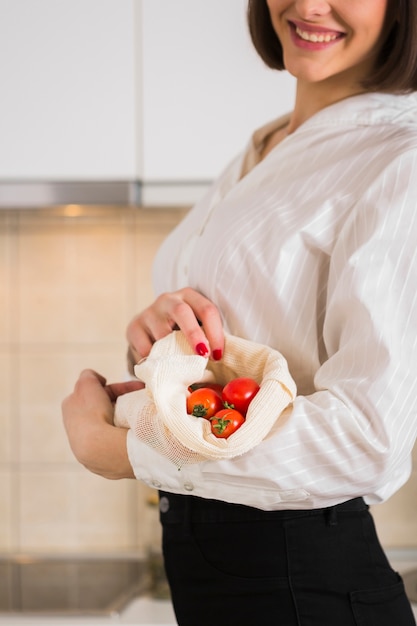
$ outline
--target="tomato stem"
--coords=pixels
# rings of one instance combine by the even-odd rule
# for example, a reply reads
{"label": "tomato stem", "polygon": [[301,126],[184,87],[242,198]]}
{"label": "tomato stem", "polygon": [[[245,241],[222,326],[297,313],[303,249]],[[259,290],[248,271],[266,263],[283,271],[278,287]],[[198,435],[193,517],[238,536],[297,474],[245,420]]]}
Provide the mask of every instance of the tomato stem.
{"label": "tomato stem", "polygon": [[207,413],[208,412],[206,406],[205,408],[203,404],[195,404],[193,408],[192,415],[196,417],[205,417]]}
{"label": "tomato stem", "polygon": [[217,420],[216,424],[213,425],[213,428],[217,430],[220,435],[224,432],[231,420],[223,418],[218,418],[214,417],[210,420],[216,419]]}

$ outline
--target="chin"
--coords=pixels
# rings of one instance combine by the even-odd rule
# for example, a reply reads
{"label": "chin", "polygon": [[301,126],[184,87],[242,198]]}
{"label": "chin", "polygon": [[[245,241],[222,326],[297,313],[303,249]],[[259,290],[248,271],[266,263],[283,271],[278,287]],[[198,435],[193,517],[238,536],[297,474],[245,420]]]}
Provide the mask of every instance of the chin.
{"label": "chin", "polygon": [[287,71],[295,78],[300,81],[308,83],[319,83],[325,81],[329,76],[321,71],[317,71],[295,68],[290,66],[286,66]]}

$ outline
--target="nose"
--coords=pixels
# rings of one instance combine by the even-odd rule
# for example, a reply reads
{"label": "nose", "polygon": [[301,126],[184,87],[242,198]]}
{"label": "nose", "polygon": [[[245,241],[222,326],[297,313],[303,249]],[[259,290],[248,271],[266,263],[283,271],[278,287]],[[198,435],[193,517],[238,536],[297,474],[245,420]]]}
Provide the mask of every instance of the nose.
{"label": "nose", "polygon": [[311,19],[328,15],[331,11],[330,3],[325,0],[296,0],[295,5],[296,5],[296,9],[301,18],[308,20]]}

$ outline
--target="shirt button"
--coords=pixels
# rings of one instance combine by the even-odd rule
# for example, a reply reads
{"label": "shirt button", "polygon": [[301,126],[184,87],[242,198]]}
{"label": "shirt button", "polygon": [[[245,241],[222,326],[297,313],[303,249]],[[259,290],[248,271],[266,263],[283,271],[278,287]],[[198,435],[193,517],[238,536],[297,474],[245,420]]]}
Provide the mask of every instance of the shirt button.
{"label": "shirt button", "polygon": [[158,481],[156,480],[152,480],[151,483],[153,487],[158,489],[161,488],[162,484]]}
{"label": "shirt button", "polygon": [[190,491],[190,492],[194,490],[194,485],[190,482],[185,482],[183,486],[186,491]]}

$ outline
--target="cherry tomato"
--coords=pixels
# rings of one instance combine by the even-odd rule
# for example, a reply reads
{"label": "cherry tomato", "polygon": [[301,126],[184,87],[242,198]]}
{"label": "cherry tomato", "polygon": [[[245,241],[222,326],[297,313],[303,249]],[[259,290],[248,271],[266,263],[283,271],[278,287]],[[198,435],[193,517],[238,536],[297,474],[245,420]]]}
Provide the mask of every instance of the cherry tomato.
{"label": "cherry tomato", "polygon": [[187,413],[196,417],[202,417],[209,420],[212,417],[223,408],[223,404],[221,396],[215,390],[205,387],[195,389],[187,398]]}
{"label": "cherry tomato", "polygon": [[245,416],[247,412],[250,403],[260,389],[259,385],[253,378],[241,377],[230,380],[224,387],[222,393],[222,398],[225,405],[226,406],[234,408]]}
{"label": "cherry tomato", "polygon": [[221,395],[223,389],[223,385],[217,383],[203,382],[196,382],[188,386],[188,391],[191,393],[196,390],[202,388],[207,388],[212,389]]}
{"label": "cherry tomato", "polygon": [[245,421],[244,416],[236,410],[231,408],[225,408],[216,413],[211,419],[211,430],[214,435],[219,438],[227,438],[235,432]]}

